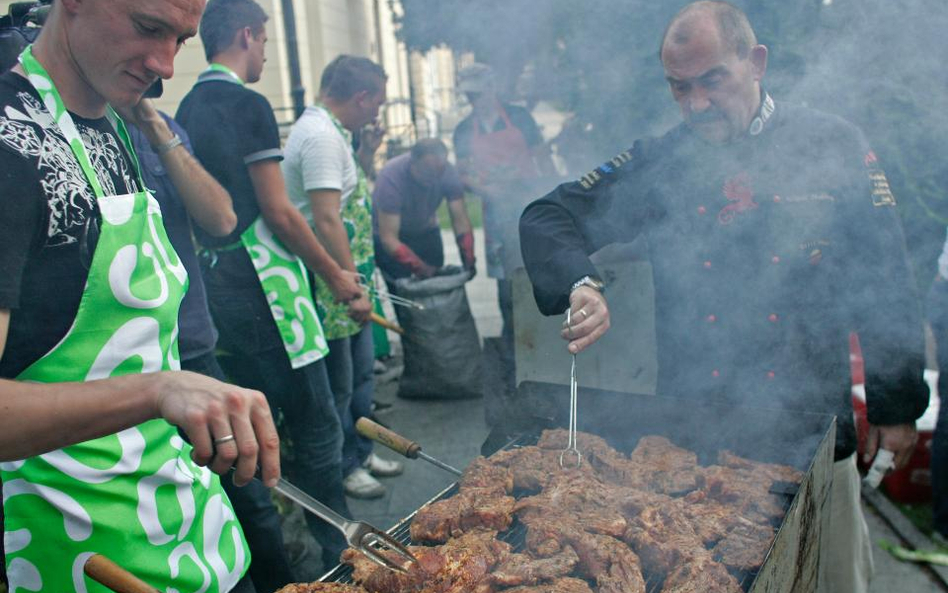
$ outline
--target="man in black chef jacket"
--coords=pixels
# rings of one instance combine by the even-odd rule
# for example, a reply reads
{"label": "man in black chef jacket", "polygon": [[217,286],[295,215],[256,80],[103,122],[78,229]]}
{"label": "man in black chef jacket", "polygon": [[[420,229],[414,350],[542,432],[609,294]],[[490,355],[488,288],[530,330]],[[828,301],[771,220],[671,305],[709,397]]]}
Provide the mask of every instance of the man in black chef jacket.
{"label": "man in black chef jacket", "polygon": [[822,541],[820,591],[866,591],[872,571],[871,550],[859,500],[848,356],[849,332],[858,331],[866,363],[866,385],[871,427],[869,453],[880,447],[895,452],[897,465],[906,463],[916,441],[915,423],[927,405],[928,391],[923,379],[924,349],[919,304],[893,196],[877,160],[858,128],[840,118],[773,100],[760,84],[767,65],[767,48],[758,44],[744,13],[724,2],[696,2],[685,7],[671,22],[662,41],[660,61],[684,121],[660,138],[642,140],[576,182],[564,184],[526,208],[521,219],[521,245],[539,308],[546,314],[560,314],[570,307],[573,326],[562,331],[571,353],[582,351],[609,329],[609,313],[601,281],[587,255],[607,244],[646,236],[654,278],[660,394],[836,413],[838,425],[830,529]]}

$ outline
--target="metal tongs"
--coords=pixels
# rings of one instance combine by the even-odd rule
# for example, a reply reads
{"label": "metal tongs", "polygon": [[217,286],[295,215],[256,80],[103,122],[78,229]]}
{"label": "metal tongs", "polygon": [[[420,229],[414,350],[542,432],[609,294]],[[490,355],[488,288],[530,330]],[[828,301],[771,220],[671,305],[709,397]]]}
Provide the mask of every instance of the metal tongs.
{"label": "metal tongs", "polygon": [[[577,447],[577,413],[578,385],[576,371],[576,354],[571,354],[570,387],[570,412],[567,448],[562,451],[559,458],[559,464],[561,468],[567,467],[566,460],[570,456],[575,459],[576,468],[580,467],[582,463],[582,456]],[[567,311],[567,325],[571,332],[571,312],[569,308]]]}
{"label": "metal tongs", "polygon": [[374,295],[381,300],[387,300],[395,306],[400,306],[422,310],[425,309],[424,305],[415,301],[394,295],[388,292],[378,290],[373,286],[365,282],[360,282],[359,287]]}
{"label": "metal tongs", "polygon": [[408,573],[403,565],[396,563],[380,552],[385,546],[409,562],[418,562],[408,548],[386,533],[363,521],[352,521],[345,518],[282,478],[280,478],[274,489],[302,507],[335,527],[343,533],[349,545],[357,549],[374,562],[395,572]]}

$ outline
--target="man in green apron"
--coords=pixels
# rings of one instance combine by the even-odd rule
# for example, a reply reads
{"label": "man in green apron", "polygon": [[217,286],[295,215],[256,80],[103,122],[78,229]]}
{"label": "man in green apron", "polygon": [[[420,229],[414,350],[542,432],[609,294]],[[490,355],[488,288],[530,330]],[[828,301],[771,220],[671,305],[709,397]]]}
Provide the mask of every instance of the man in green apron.
{"label": "man in green apron", "polygon": [[[197,159],[230,193],[238,219],[236,230],[226,237],[215,237],[197,228],[195,234],[203,250],[202,272],[212,316],[219,331],[219,347],[230,355],[220,360],[228,375],[239,384],[265,391],[272,407],[282,413],[284,426],[293,444],[292,462],[287,461],[288,472],[301,488],[343,515],[349,514],[342,486],[341,456],[342,434],[323,360],[328,348],[313,301],[307,269],[327,280],[334,299],[347,303],[362,296],[354,273],[341,269],[321,245],[306,222],[287,197],[280,168],[282,157],[279,132],[271,107],[264,96],[246,87],[260,79],[265,59],[267,14],[252,0],[210,0],[202,18],[200,32],[209,66],[182,102],[175,118],[188,132]],[[310,530],[321,546],[323,565],[334,566],[346,544],[340,533],[323,520],[307,515]]]}
{"label": "man in green apron", "polygon": [[[24,51],[16,69],[0,76],[0,134],[1,200],[6,200],[0,238],[0,403],[0,470],[6,519],[4,539],[11,591],[106,591],[83,576],[83,565],[94,554],[105,554],[162,591],[231,591],[250,561],[242,533],[218,479],[200,464],[223,473],[237,460],[236,481],[246,483],[259,463],[270,486],[279,475],[278,442],[263,395],[177,370],[177,310],[188,278],[165,233],[159,205],[142,184],[138,162],[124,126],[110,105],[133,106],[156,79],[172,76],[174,55],[184,39],[193,35],[204,3],[200,0],[62,0],[56,3],[36,45]],[[165,126],[147,130],[158,151],[174,146],[175,139]],[[184,427],[195,447],[185,443],[172,424]]]}
{"label": "man in green apron", "polygon": [[[367,58],[341,55],[328,64],[321,77],[320,102],[308,108],[293,126],[287,141],[283,168],[291,201],[307,219],[315,234],[341,267],[358,273],[371,284],[375,265],[372,237],[371,196],[361,162],[371,161],[382,135],[371,132],[362,134],[358,156],[352,150],[352,136],[377,119],[380,106],[385,102],[386,74],[382,68]],[[372,308],[368,295],[346,305],[334,303],[328,284],[316,277],[315,284],[316,303],[329,341],[330,352],[326,360],[331,388],[343,427],[343,484],[347,495],[359,498],[376,498],[384,495],[386,489],[374,476],[393,476],[402,472],[402,464],[374,455],[372,441],[357,434],[354,424],[360,417],[369,416],[374,388],[374,351],[372,329],[367,325]]]}

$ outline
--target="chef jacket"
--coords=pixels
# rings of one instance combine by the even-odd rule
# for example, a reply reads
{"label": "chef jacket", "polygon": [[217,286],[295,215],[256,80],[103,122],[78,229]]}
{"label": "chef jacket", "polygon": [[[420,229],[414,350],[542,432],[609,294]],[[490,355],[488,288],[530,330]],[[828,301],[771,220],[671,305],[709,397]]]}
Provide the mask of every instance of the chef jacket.
{"label": "chef jacket", "polygon": [[845,120],[810,109],[772,101],[764,92],[761,108],[744,138],[726,145],[709,145],[683,123],[660,138],[643,140],[577,181],[564,184],[527,207],[520,222],[523,255],[540,311],[549,315],[566,310],[570,286],[583,276],[597,274],[587,255],[608,244],[645,237],[654,278],[659,394],[837,414],[836,459],[852,455],[856,442],[852,416],[848,334],[858,332],[863,351],[870,422],[881,426],[915,421],[928,405],[928,389],[923,380],[924,343],[919,301],[894,200],[884,174],[861,132]]}

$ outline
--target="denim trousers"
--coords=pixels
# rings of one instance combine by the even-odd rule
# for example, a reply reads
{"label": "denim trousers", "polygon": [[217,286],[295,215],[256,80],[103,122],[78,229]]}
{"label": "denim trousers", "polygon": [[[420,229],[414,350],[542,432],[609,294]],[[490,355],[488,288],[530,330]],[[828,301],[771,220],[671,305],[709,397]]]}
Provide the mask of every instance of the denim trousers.
{"label": "denim trousers", "polygon": [[374,391],[374,346],[372,328],[367,324],[358,333],[346,338],[329,341],[330,352],[326,359],[326,365],[337,412],[341,420],[343,433],[342,464],[343,475],[347,476],[364,462],[372,452],[373,446],[372,441],[358,434],[354,427],[359,418],[371,416],[371,407]]}
{"label": "denim trousers", "polygon": [[[262,592],[275,591],[296,580],[292,570],[285,550],[280,516],[272,502],[269,489],[256,479],[241,487],[235,486],[229,476],[221,476],[221,483],[232,503],[236,515],[244,532],[251,554],[251,565],[248,573],[256,590]],[[199,356],[181,361],[182,370],[195,372],[226,382],[225,375],[213,353],[207,353]]]}
{"label": "denim trousers", "polygon": [[[244,252],[235,250],[221,254],[219,262],[202,261],[202,270],[207,288],[211,313],[219,332],[218,346],[228,354],[218,359],[230,380],[239,385],[261,391],[267,398],[275,419],[279,421],[284,449],[280,464],[290,481],[343,516],[350,517],[342,484],[342,429],[329,384],[324,359],[297,369],[292,368],[265,296],[258,282],[244,282],[240,266],[252,266]],[[308,513],[306,518],[309,529],[322,548],[322,564],[328,569],[338,564],[340,553],[348,547],[342,534],[328,523]]]}

